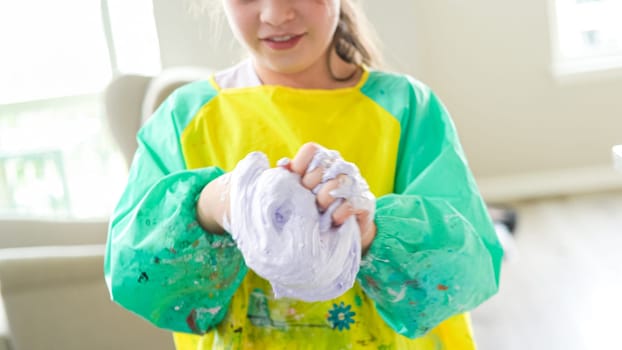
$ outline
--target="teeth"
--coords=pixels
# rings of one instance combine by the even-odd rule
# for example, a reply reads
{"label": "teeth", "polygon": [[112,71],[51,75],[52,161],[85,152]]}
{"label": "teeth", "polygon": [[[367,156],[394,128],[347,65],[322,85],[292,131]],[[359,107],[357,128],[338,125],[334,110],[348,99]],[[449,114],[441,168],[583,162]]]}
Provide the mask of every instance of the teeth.
{"label": "teeth", "polygon": [[282,42],[290,40],[294,36],[282,36],[278,37],[272,37],[271,40],[274,41],[278,42]]}

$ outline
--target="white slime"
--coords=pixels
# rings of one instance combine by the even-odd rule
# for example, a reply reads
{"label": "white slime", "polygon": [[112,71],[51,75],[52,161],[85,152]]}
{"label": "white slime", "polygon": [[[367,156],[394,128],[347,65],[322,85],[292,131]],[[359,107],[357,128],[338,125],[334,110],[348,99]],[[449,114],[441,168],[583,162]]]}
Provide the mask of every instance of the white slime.
{"label": "white slime", "polygon": [[328,300],[338,297],[353,286],[359,269],[361,254],[361,244],[359,227],[354,216],[348,218],[343,225],[334,228],[330,215],[343,200],[349,200],[355,208],[371,210],[372,218],[375,200],[355,166],[342,160],[337,152],[321,149],[315,156],[309,167],[308,172],[319,165],[325,168],[323,183],[342,173],[348,175],[349,181],[345,181],[330,194],[339,199],[323,214],[318,211],[315,194],[320,188],[310,191],[302,186],[300,176],[281,167],[270,168],[267,157],[262,152],[253,152],[238,163],[230,178],[230,218],[225,221],[225,229],[230,232],[245,259],[246,264],[256,273],[270,282],[276,298],[292,298],[310,302]]}

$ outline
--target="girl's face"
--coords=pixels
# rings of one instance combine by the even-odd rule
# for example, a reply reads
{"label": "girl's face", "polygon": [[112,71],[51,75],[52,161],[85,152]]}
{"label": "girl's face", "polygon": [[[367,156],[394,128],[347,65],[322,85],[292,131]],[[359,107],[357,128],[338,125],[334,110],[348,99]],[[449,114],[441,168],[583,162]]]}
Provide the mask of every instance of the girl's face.
{"label": "girl's face", "polygon": [[237,39],[249,49],[259,68],[282,74],[298,73],[307,70],[317,64],[326,65],[326,56],[339,20],[340,0],[223,0],[225,5],[225,11],[231,27]]}

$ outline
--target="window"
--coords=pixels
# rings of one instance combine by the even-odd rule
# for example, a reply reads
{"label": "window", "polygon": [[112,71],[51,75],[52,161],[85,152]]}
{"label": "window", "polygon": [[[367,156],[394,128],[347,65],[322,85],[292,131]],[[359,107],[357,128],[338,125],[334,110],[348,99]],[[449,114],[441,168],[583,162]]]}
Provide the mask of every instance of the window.
{"label": "window", "polygon": [[126,173],[125,164],[106,128],[103,112],[102,91],[114,76],[121,73],[157,74],[160,69],[159,53],[151,0],[59,0],[55,1],[34,0],[0,2],[0,44],[2,48],[0,59],[0,182],[0,217],[25,216],[83,218],[108,216],[124,184]]}
{"label": "window", "polygon": [[553,64],[555,72],[560,75],[603,70],[622,67],[622,0],[552,0],[553,4],[554,22],[553,31]]}

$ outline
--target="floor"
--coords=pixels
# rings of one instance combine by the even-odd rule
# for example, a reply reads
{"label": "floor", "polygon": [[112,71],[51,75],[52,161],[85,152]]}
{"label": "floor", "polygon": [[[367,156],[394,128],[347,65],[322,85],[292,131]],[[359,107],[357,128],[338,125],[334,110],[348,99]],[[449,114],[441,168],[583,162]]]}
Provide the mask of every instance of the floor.
{"label": "floor", "polygon": [[518,203],[514,207],[519,211],[519,224],[515,237],[516,251],[503,263],[500,292],[472,313],[474,327],[480,350],[529,350],[533,349],[566,350],[622,349],[622,329],[620,319],[622,312],[622,258],[620,252],[622,245],[622,192],[614,193],[596,194]]}

